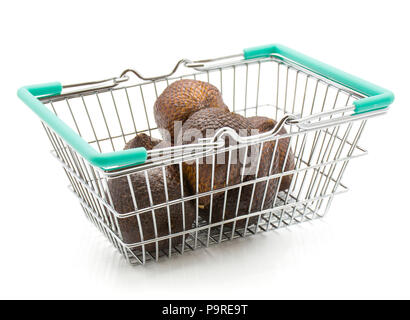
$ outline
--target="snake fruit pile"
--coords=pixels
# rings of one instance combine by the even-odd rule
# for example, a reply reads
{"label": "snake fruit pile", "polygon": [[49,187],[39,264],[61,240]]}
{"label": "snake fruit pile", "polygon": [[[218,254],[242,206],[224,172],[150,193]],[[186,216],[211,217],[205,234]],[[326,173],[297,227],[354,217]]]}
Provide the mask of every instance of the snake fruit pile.
{"label": "snake fruit pile", "polygon": [[[293,152],[289,145],[290,143],[290,137],[279,139],[279,143],[277,148],[276,155],[278,158],[278,170],[273,173],[285,172],[289,171],[294,170],[295,166],[295,160]],[[277,123],[276,121],[266,117],[256,116],[247,118],[250,120],[254,127],[258,129],[260,133],[269,131],[273,129]],[[284,175],[280,183],[279,191],[286,191],[290,187],[293,176],[292,174],[288,175]],[[279,132],[280,135],[288,133],[285,128],[281,128]],[[276,142],[269,142],[274,148]]]}
{"label": "snake fruit pile", "polygon": [[[164,170],[158,167],[130,175],[134,195],[130,191],[129,184],[125,176],[110,179],[108,183],[114,208],[118,213],[123,214],[182,198],[181,190],[185,196],[209,193],[197,199],[181,202],[139,214],[140,222],[135,215],[118,220],[119,227],[124,243],[135,243],[195,228],[196,210],[206,222],[215,223],[243,216],[243,219],[236,219],[235,226],[239,228],[256,223],[260,217],[256,214],[248,219],[245,215],[272,208],[276,193],[289,189],[293,176],[289,174],[281,178],[267,179],[262,178],[275,174],[293,170],[295,166],[294,155],[290,146],[290,138],[283,138],[279,140],[260,142],[255,142],[247,147],[234,147],[238,142],[224,135],[225,147],[230,149],[198,159],[183,162],[182,166],[176,165],[167,165]],[[213,137],[216,131],[226,126],[241,136],[257,134],[273,130],[277,121],[264,117],[254,117],[246,118],[230,111],[223,101],[222,96],[218,89],[209,83],[193,80],[179,80],[167,87],[158,98],[154,106],[154,116],[164,141],[172,145],[197,143],[199,138]],[[125,149],[141,147],[151,150],[162,142],[143,134],[139,134],[125,145]],[[161,250],[169,247],[169,240],[163,240],[158,243]],[[179,236],[172,239],[173,246],[181,243],[183,237]],[[155,250],[155,242],[145,246],[146,250]],[[233,222],[229,221],[224,226],[233,226]],[[282,128],[279,134],[286,134],[286,130]],[[251,183],[256,179],[262,179],[255,183]],[[182,168],[182,174],[178,171]]]}
{"label": "snake fruit pile", "polygon": [[[192,193],[202,193],[237,184],[241,182],[241,173],[242,167],[240,161],[240,155],[245,152],[245,147],[231,152],[231,161],[229,161],[229,151],[218,155],[214,158],[210,156],[200,159],[202,163],[198,165],[198,173],[195,162],[183,162],[183,172],[185,180],[189,187]],[[187,119],[182,128],[181,134],[184,135],[183,144],[197,143],[199,138],[203,138],[214,135],[217,130],[224,127],[228,127],[233,129],[239,134],[240,130],[244,130],[245,135],[250,135],[252,127],[248,119],[240,115],[216,108],[209,108],[200,110]],[[210,202],[210,196],[199,198],[199,205],[206,208]],[[237,144],[234,140],[227,137],[225,139],[225,148]],[[223,195],[223,192],[213,195],[216,197]],[[198,175],[198,184],[196,183]]]}
{"label": "snake fruit pile", "polygon": [[[130,178],[133,190],[132,196],[127,177],[123,176],[117,178],[113,178],[108,181],[108,185],[113,203],[114,208],[118,213],[123,214],[129,213],[137,210],[151,207],[151,200],[153,205],[164,205],[167,201],[167,195],[169,201],[181,199],[181,185],[178,177],[167,171],[163,172],[161,168],[155,168],[147,170],[147,178],[144,172],[138,172],[130,175]],[[194,201],[185,201],[182,208],[182,203],[177,203],[169,206],[169,214],[166,206],[160,208],[155,210],[150,210],[139,214],[140,222],[135,215],[124,218],[118,218],[118,224],[124,243],[131,244],[165,236],[186,230],[190,230],[195,219],[195,210]],[[144,147],[149,150],[162,141],[156,139],[152,139],[148,136],[144,134],[138,134],[134,139],[128,142],[125,148],[131,148]],[[163,240],[158,242],[158,249],[167,249],[169,246],[169,240]],[[182,242],[183,236],[172,237],[172,246],[178,245]],[[146,245],[145,249],[149,251],[155,251],[156,246],[153,242]],[[136,207],[134,206],[134,199],[135,197]]]}
{"label": "snake fruit pile", "polygon": [[174,131],[174,127],[184,123],[193,113],[205,108],[219,108],[229,112],[228,108],[223,102],[221,94],[217,88],[209,83],[195,80],[185,79],[174,82],[168,86],[158,98],[154,106],[154,117],[159,129],[165,129],[161,132],[164,140],[174,143],[174,138],[179,133]]}

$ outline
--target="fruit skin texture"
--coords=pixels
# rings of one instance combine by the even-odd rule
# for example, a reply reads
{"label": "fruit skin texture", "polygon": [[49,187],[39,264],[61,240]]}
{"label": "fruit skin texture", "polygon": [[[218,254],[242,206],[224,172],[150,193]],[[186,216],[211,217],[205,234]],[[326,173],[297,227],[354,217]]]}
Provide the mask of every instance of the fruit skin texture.
{"label": "fruit skin texture", "polygon": [[170,137],[172,145],[175,143],[174,138],[178,136],[178,132],[174,132],[174,121],[180,121],[181,125],[194,113],[205,108],[219,108],[229,112],[228,108],[223,102],[221,94],[217,88],[209,83],[196,80],[187,79],[183,79],[172,83],[163,91],[154,104],[154,115],[158,128],[164,129],[169,132],[170,136],[163,132],[161,132],[164,140],[169,141]]}
{"label": "fruit skin texture", "polygon": [[[136,210],[133,201],[127,178],[125,177],[112,178],[108,180],[108,185],[112,200],[114,209],[119,213],[125,214]],[[154,168],[147,171],[150,186],[153,205],[162,204],[166,203],[165,184],[162,168]],[[137,172],[130,176],[138,209],[146,208],[151,206],[149,193],[144,172]],[[137,216],[131,216],[126,218],[118,218],[118,223],[122,236],[123,241],[128,244],[142,242]],[[169,207],[169,211],[171,227],[171,233],[175,233],[183,231],[183,224],[182,203],[177,203]],[[181,188],[178,177],[165,170],[165,175],[169,201],[181,199]],[[158,237],[169,235],[168,211],[166,206],[155,210],[155,217]],[[152,210],[140,214],[140,218],[143,236],[144,241],[155,238],[155,231]],[[126,148],[139,147],[144,147],[149,150],[162,141],[156,139],[152,139],[148,136],[144,134],[139,134],[134,139],[127,143]],[[194,201],[184,202],[185,216],[185,230],[190,230],[195,219],[195,205]],[[159,250],[169,248],[169,240],[163,240],[158,242],[158,246]],[[172,246],[180,244],[183,240],[182,236],[172,238]],[[155,243],[145,244],[145,249],[149,251],[155,251]]]}
{"label": "fruit skin texture", "polygon": [[[243,186],[241,190],[237,188],[228,191],[226,198],[226,206],[224,203],[224,197],[214,198],[212,208],[212,212],[207,208],[200,210],[200,215],[208,221],[212,213],[211,223],[218,222],[240,216],[268,209],[272,207],[274,198],[278,188],[278,178],[268,180],[268,186],[266,181],[259,182]],[[264,143],[261,152],[259,167],[257,174],[257,178],[261,178],[279,172],[279,162],[278,151],[274,157],[275,141],[269,141]],[[257,119],[253,119],[251,123],[257,131],[252,133],[262,133],[266,131],[263,126],[259,126],[258,123],[254,124]],[[244,228],[246,223],[246,218],[236,221],[236,228]],[[252,216],[248,222],[248,226],[257,223],[259,216]],[[244,180],[245,182],[254,180],[256,177],[256,169],[254,174],[246,176]],[[261,145],[257,144],[258,147],[256,155],[258,156]],[[233,223],[228,223],[223,226],[233,227]],[[240,198],[238,211],[238,198],[240,192]],[[252,161],[257,162],[258,158]]]}
{"label": "fruit skin texture", "polygon": [[[204,138],[215,133],[219,128],[228,127],[233,129],[239,134],[245,135],[250,135],[252,127],[249,121],[244,117],[238,114],[227,112],[223,109],[217,108],[207,108],[194,113],[184,124],[181,131],[183,144],[188,144],[197,142],[198,138]],[[245,148],[241,148],[241,150],[237,149],[232,151],[228,183],[226,183],[228,170],[229,152],[215,156],[214,180],[213,189],[215,190],[223,187],[240,183],[241,179],[242,162],[244,156]],[[196,162],[183,162],[183,168],[184,182],[187,183],[192,194],[207,192],[212,190],[211,185],[213,162],[212,155],[204,158],[200,159],[198,177],[198,190],[196,190]],[[208,207],[210,200],[210,196],[198,198],[200,207]],[[235,145],[236,141],[225,136],[225,146]],[[222,196],[225,192],[214,193],[214,198]]]}
{"label": "fruit skin texture", "polygon": [[[295,169],[295,160],[294,153],[290,147],[285,166],[284,165],[286,153],[290,142],[290,138],[279,139],[279,144],[277,150],[277,155],[279,159],[279,164],[278,169],[275,173],[290,171]],[[258,129],[261,133],[272,130],[277,123],[276,121],[266,117],[255,116],[247,118],[250,120],[254,127]],[[282,177],[281,183],[278,191],[286,191],[290,186],[292,181],[293,175],[287,175]],[[278,134],[287,134],[286,129],[282,127]]]}
{"label": "fruit skin texture", "polygon": [[160,139],[153,138],[146,134],[142,133],[136,135],[133,139],[127,142],[124,148],[124,150],[141,147],[145,147],[147,150],[151,150],[156,146],[162,142]]}

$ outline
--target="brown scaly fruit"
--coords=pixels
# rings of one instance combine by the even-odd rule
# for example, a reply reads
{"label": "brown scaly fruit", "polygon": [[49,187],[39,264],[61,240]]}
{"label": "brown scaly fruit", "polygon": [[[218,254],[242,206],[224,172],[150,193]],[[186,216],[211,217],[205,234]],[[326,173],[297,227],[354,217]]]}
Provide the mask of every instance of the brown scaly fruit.
{"label": "brown scaly fruit", "polygon": [[[184,124],[181,133],[183,135],[182,144],[188,144],[197,142],[198,138],[204,138],[215,133],[219,128],[228,127],[233,129],[239,134],[246,135],[250,135],[252,127],[249,121],[244,117],[238,114],[227,112],[223,109],[217,108],[207,108],[194,113]],[[213,190],[240,183],[241,177],[242,164],[245,148],[233,150],[231,156],[231,163],[229,167],[229,178],[227,183],[229,152],[215,156],[215,162],[213,186]],[[213,162],[212,156],[200,159],[198,170],[198,191],[196,188],[196,162],[183,162],[183,168],[184,180],[188,185],[192,193],[201,193],[211,191],[211,185]],[[207,196],[199,198],[199,204],[200,208],[208,207],[210,200],[210,196]],[[225,139],[225,146],[235,145],[236,141],[227,137]],[[214,199],[222,196],[225,192],[214,193]]]}
{"label": "brown scaly fruit", "polygon": [[[125,214],[136,210],[133,201],[127,178],[123,176],[109,179],[108,185],[112,200],[114,209],[121,214]],[[185,220],[183,218],[182,207],[181,203],[174,204],[169,206],[169,210],[171,233],[175,233],[183,231],[185,221],[185,230],[190,230],[195,219],[195,205],[194,201],[184,202]],[[166,203],[165,184],[163,172],[161,168],[148,169],[148,179],[151,192],[153,206]],[[138,209],[143,209],[151,206],[149,193],[145,175],[142,171],[130,176],[136,202]],[[132,216],[125,218],[118,218],[118,225],[122,235],[123,241],[128,244],[142,242],[137,216]],[[165,170],[165,177],[169,201],[181,199],[181,188],[178,176],[173,175],[171,171]],[[166,236],[170,234],[168,219],[168,211],[165,206],[154,211],[158,237]],[[156,238],[152,210],[140,214],[140,219],[144,241]],[[152,139],[148,136],[144,134],[139,134],[126,144],[126,149],[140,147],[144,147],[149,151],[162,140]],[[163,240],[158,242],[159,249],[169,249],[169,240]],[[180,244],[183,238],[181,236],[172,238],[172,246]],[[145,246],[145,249],[149,251],[155,251],[155,243],[151,243]]]}
{"label": "brown scaly fruit", "polygon": [[[268,180],[268,186],[266,181],[263,181],[243,186],[241,190],[237,188],[227,191],[226,202],[224,197],[213,198],[212,213],[209,207],[203,209],[199,211],[200,215],[209,222],[210,213],[212,214],[211,223],[214,223],[271,208],[273,204],[274,197],[278,187],[278,178]],[[260,158],[259,169],[257,167],[258,157],[261,144],[255,144],[258,148],[255,153],[256,158],[251,161],[255,161],[254,174],[247,175],[244,180],[246,183],[255,179],[257,170],[257,178],[265,177],[276,173],[279,169],[279,161],[278,152],[274,158],[274,152],[275,142],[271,141],[267,141],[263,145]],[[244,228],[246,223],[246,218],[237,221],[236,228]],[[248,226],[257,223],[259,216],[253,216],[248,221]],[[266,131],[260,126],[252,126],[257,129],[257,133],[262,133]],[[232,222],[224,225],[232,228]],[[238,198],[240,192],[240,198],[238,207]]]}
{"label": "brown scaly fruit", "polygon": [[167,130],[169,132],[170,136],[163,132],[162,133],[164,140],[169,141],[169,137],[171,139],[171,143],[174,144],[174,137],[178,137],[178,132],[174,132],[174,122],[180,121],[181,125],[194,113],[205,108],[219,108],[229,112],[229,110],[223,101],[220,91],[214,86],[206,82],[188,79],[183,79],[175,82],[168,86],[157,99],[154,106],[154,115],[158,128]]}
{"label": "brown scaly fruit", "polygon": [[[290,147],[286,162],[285,167],[284,166],[285,159],[288,147],[290,142],[290,138],[279,139],[279,144],[277,150],[279,161],[278,171],[274,172],[277,173],[290,171],[295,169],[295,160],[294,153]],[[276,121],[266,117],[255,116],[248,118],[251,122],[255,128],[256,128],[262,133],[273,129],[277,123]],[[293,175],[287,175],[283,177],[280,186],[279,191],[286,191],[290,186],[292,181]],[[281,128],[278,134],[287,134],[286,128]]]}
{"label": "brown scaly fruit", "polygon": [[162,140],[155,138],[151,137],[145,133],[141,133],[136,135],[133,139],[127,142],[124,148],[124,150],[141,147],[145,147],[147,150],[151,150],[156,146],[162,142]]}

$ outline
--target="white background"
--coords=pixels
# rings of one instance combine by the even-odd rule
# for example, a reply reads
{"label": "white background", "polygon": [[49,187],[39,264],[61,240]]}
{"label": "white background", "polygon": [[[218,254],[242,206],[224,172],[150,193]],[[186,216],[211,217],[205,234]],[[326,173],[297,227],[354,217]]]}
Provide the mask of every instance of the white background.
{"label": "white background", "polygon": [[[3,5],[0,14],[1,143],[0,214],[0,298],[240,298],[410,298],[410,233],[408,148],[410,124],[409,41],[410,19],[406,1],[245,1],[167,1],[152,3],[137,1],[9,1]],[[130,267],[85,218],[79,205],[67,189],[67,179],[58,164],[49,154],[50,145],[37,118],[16,96],[16,89],[27,84],[57,81],[67,84],[116,76],[125,68],[132,67],[147,75],[157,75],[169,70],[179,58],[200,59],[240,52],[243,48],[273,42],[281,43],[394,91],[397,98],[386,116],[369,121],[360,144],[369,150],[369,156],[350,162],[344,181],[352,190],[335,199],[327,219],[228,243],[141,267]]]}

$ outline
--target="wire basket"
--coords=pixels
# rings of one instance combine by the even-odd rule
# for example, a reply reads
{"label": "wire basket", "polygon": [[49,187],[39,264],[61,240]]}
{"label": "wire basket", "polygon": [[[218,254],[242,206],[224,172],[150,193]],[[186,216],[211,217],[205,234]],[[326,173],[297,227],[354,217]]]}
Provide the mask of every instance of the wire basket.
{"label": "wire basket", "polygon": [[[368,119],[385,113],[394,98],[391,92],[338,70],[281,45],[270,45],[243,50],[243,54],[199,61],[181,60],[170,74],[151,78],[144,77],[134,70],[126,70],[117,78],[65,86],[58,83],[23,87],[18,91],[19,96],[40,118],[53,149],[52,153],[61,164],[70,182],[70,189],[77,197],[86,216],[111,242],[131,264],[140,264],[229,240],[320,218],[326,214],[335,196],[348,190],[341,180],[350,160],[365,155],[366,151],[358,143]],[[197,144],[148,150],[141,148],[123,150],[124,144],[140,132],[160,139],[160,134],[153,117],[152,107],[163,90],[173,82],[181,79],[194,79],[209,82],[219,89],[227,106],[233,111],[247,117],[257,115],[267,116],[277,121],[276,127],[266,133],[244,138],[225,128]],[[213,182],[216,156],[229,154],[228,169],[235,153],[243,156],[240,182],[228,184],[229,168],[225,186],[198,193],[198,174],[195,190],[187,191],[183,174],[183,164],[189,161],[198,167],[203,159],[211,159]],[[275,141],[275,148],[285,139],[288,144],[287,154],[294,153],[294,165],[290,170],[284,166],[263,176],[258,175],[264,145]],[[131,204],[132,210],[119,210],[112,196],[112,186],[120,184],[124,195]],[[271,195],[266,191],[271,182],[279,186],[285,178],[291,183],[284,191],[279,188]],[[238,198],[249,191],[249,204],[245,210],[240,207]],[[211,204],[205,213],[198,201],[207,196]],[[237,143],[228,147],[220,142],[227,135]],[[243,173],[250,162],[255,172],[249,178]],[[177,178],[173,182],[166,173],[172,169]],[[262,199],[254,209],[257,189]],[[257,150],[250,161],[249,149]],[[145,199],[145,206],[138,205],[139,199]],[[176,75],[182,65],[186,67],[180,75]],[[275,160],[271,156],[271,169]]]}

